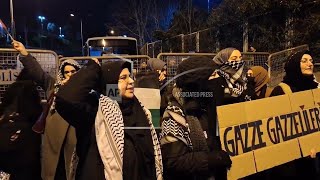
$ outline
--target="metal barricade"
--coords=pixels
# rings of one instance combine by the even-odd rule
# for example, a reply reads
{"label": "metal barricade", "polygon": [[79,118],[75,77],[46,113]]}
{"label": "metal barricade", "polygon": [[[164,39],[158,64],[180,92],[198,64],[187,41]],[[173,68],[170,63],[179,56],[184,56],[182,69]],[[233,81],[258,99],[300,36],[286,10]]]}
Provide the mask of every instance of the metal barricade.
{"label": "metal barricade", "polygon": [[[194,56],[206,56],[212,58],[217,54],[211,53],[161,53],[156,57],[159,59],[167,63],[167,78],[169,82],[176,74],[177,68],[179,63],[183,61],[185,59]],[[171,81],[169,84],[169,86],[170,86],[174,85],[175,81]]]}
{"label": "metal barricade", "polygon": [[80,57],[66,57],[59,59],[59,66],[64,60],[68,59],[72,59],[77,61],[80,65],[84,65],[90,60],[93,58],[95,58],[99,59],[99,61],[103,63],[107,61],[117,60],[122,59],[124,59],[132,61],[132,63],[133,75],[137,74],[136,73],[145,71],[147,68],[147,62],[150,58],[149,56],[145,55],[133,55],[121,56],[109,54],[105,56],[88,57],[90,56]]}
{"label": "metal barricade", "polygon": [[197,37],[198,33],[196,32],[194,33],[193,33],[186,35],[183,36],[184,44],[184,51],[187,52],[199,52],[199,47],[197,45],[198,40]]}
{"label": "metal barricade", "polygon": [[270,80],[269,86],[271,87],[275,87],[276,86],[282,81],[285,74],[284,67],[285,63],[288,58],[292,53],[309,49],[308,45],[303,45],[288,49],[278,52],[271,54],[270,55],[268,59],[269,72]]}
{"label": "metal barricade", "polygon": [[268,70],[268,58],[270,54],[271,53],[265,52],[242,52],[243,59],[246,63],[247,68],[248,67],[257,66],[261,66]]}
{"label": "metal barricade", "polygon": [[[9,85],[15,82],[16,78],[20,72],[23,68],[23,67],[22,63],[18,60],[19,58],[19,53],[14,49],[4,48],[0,48],[0,72],[1,70],[0,77],[0,102],[1,102],[4,94]],[[53,77],[56,77],[56,75],[58,64],[58,56],[55,52],[47,50],[28,49],[27,51],[33,56],[35,57],[41,66],[44,71]],[[42,99],[42,100],[46,100],[46,96],[44,90],[43,92],[42,88],[38,87],[39,92]]]}

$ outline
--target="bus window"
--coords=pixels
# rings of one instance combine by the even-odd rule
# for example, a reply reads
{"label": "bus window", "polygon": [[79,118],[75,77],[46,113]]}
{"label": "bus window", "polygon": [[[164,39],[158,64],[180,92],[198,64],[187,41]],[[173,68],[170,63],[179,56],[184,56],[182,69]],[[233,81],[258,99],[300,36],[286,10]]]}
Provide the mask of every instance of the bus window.
{"label": "bus window", "polygon": [[99,38],[89,38],[87,42],[88,50],[88,55],[91,56],[101,56],[109,54],[128,55],[137,55],[137,43],[136,39],[132,38],[116,37],[103,37]]}

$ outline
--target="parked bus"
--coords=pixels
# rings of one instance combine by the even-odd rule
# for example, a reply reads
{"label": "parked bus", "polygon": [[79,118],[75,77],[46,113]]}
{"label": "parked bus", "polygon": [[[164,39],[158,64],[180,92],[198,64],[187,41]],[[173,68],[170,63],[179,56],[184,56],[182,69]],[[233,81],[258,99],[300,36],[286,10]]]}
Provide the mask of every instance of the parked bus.
{"label": "parked bus", "polygon": [[86,41],[85,50],[87,56],[102,56],[106,54],[128,55],[138,55],[137,39],[131,37],[117,36],[106,36],[104,37],[96,37],[90,38]]}

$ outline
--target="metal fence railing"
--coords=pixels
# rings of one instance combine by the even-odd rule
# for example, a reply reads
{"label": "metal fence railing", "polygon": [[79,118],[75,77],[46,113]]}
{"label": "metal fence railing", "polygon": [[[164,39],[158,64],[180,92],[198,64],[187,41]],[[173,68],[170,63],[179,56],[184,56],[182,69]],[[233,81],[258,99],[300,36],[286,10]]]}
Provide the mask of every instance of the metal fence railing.
{"label": "metal fence railing", "polygon": [[107,61],[117,60],[121,59],[128,60],[132,62],[133,75],[135,75],[137,73],[145,71],[147,68],[147,62],[150,58],[149,56],[143,55],[133,55],[121,56],[109,54],[110,55],[103,56],[91,57],[87,56],[83,57],[66,57],[59,59],[59,66],[64,60],[69,59],[73,59],[77,61],[80,65],[85,65],[91,58],[95,58],[99,59],[99,61],[103,63]]}
{"label": "metal fence railing", "polygon": [[[167,78],[169,82],[176,74],[177,68],[180,62],[181,62],[185,59],[192,56],[206,56],[212,58],[216,55],[212,53],[162,53],[158,54],[157,58],[167,63]],[[171,81],[168,86],[172,86],[175,82],[176,81]]]}
{"label": "metal fence railing", "polygon": [[269,68],[268,70],[270,78],[270,81],[269,86],[273,87],[276,86],[282,81],[285,74],[284,67],[285,62],[292,53],[309,49],[308,45],[302,45],[292,48],[288,49],[278,52],[271,54],[270,55],[268,59],[268,64]]}
{"label": "metal fence railing", "polygon": [[[0,102],[2,101],[3,95],[8,87],[8,86],[14,82],[15,82],[16,78],[22,69],[23,67],[22,63],[18,60],[19,58],[19,54],[16,50],[7,48],[0,48],[0,69],[1,73],[0,86]],[[27,51],[33,56],[35,57],[45,72],[54,77],[56,76],[57,69],[58,65],[58,56],[55,52],[47,50],[28,49]],[[39,92],[42,99],[43,100],[47,99],[46,98],[45,92],[39,87],[38,88]]]}
{"label": "metal fence railing", "polygon": [[242,52],[243,59],[248,67],[255,66],[261,66],[268,70],[268,58],[270,54],[271,53],[265,52]]}

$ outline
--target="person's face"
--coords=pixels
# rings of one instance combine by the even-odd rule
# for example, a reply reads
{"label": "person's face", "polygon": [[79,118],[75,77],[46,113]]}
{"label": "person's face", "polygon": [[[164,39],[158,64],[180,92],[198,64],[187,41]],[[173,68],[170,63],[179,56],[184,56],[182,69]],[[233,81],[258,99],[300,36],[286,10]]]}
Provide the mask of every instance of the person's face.
{"label": "person's face", "polygon": [[230,56],[228,60],[229,61],[238,61],[242,60],[242,56],[240,51],[238,50],[234,50]]}
{"label": "person's face", "polygon": [[134,80],[130,77],[130,73],[128,69],[129,68],[126,68],[122,70],[119,76],[118,86],[120,95],[123,98],[130,99],[134,97]]}
{"label": "person's face", "polygon": [[313,73],[313,61],[312,57],[308,54],[304,54],[301,59],[300,64],[301,71],[303,75],[312,75]]}
{"label": "person's face", "polygon": [[76,67],[74,67],[70,65],[66,65],[64,68],[64,75],[65,79],[69,79],[71,76],[77,72],[75,68]]}

